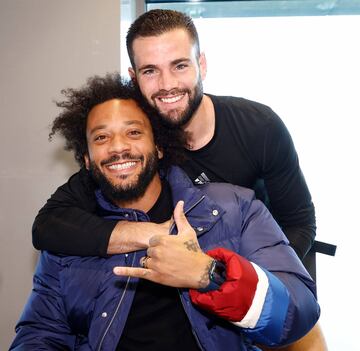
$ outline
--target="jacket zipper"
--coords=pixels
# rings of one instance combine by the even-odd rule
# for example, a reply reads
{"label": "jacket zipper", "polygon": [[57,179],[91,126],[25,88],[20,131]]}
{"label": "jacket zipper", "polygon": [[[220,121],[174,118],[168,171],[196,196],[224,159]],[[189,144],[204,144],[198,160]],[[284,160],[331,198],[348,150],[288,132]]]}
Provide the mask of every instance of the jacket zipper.
{"label": "jacket zipper", "polygon": [[[185,307],[183,299],[182,300],[180,289],[178,288],[177,290],[178,292],[181,303],[181,304],[188,319],[190,323],[191,327],[192,335],[193,333],[196,342],[200,349],[200,350],[204,350],[194,329],[191,322]],[[205,199],[205,196],[204,195],[196,202],[186,211],[183,213],[186,215],[201,202]],[[175,223],[173,223],[170,229],[170,233],[172,232],[175,226]]]}
{"label": "jacket zipper", "polygon": [[[117,306],[115,310],[114,314],[109,323],[101,339],[98,347],[97,350],[100,351],[105,338],[113,322],[122,303],[125,296],[126,291],[130,281],[131,277],[129,276],[126,283],[123,293]],[[134,252],[134,255],[133,260],[131,266],[132,267],[133,267],[136,255]]]}
{"label": "jacket zipper", "polygon": [[[113,322],[122,303],[128,286],[130,281],[131,277],[128,277],[124,291],[117,306],[115,310],[115,312],[106,329],[101,339],[98,347],[97,350],[100,351],[105,338]],[[201,202],[204,200],[205,196],[204,195],[196,202],[184,213],[185,215],[195,207]],[[201,350],[203,350],[196,334],[193,328],[192,327],[192,332],[195,338],[195,339]],[[172,232],[175,227],[175,221],[171,226],[169,232],[170,233]],[[183,304],[183,302],[180,296],[180,300],[184,309],[184,310],[186,314],[186,310]],[[132,261],[131,267],[133,267],[136,254],[134,254],[133,263]],[[137,216],[134,220],[137,221]],[[179,296],[180,292],[178,288]],[[135,215],[136,216],[136,212]]]}

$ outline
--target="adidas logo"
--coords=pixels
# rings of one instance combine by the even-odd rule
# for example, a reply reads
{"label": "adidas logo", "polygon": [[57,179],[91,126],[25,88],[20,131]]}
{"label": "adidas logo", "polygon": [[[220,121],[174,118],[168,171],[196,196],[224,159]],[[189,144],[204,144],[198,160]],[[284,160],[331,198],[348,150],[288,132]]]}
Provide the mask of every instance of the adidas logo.
{"label": "adidas logo", "polygon": [[196,178],[194,182],[195,182],[196,185],[202,185],[210,182],[209,178],[208,178],[204,172],[202,173]]}

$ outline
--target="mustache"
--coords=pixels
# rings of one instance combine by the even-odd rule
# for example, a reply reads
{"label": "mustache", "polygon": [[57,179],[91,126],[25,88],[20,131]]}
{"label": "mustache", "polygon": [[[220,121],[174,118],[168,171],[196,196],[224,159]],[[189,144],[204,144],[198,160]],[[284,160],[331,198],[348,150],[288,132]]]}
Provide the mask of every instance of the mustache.
{"label": "mustache", "polygon": [[144,156],[142,155],[134,155],[130,153],[126,152],[127,153],[119,154],[115,154],[108,158],[108,159],[101,161],[101,166],[105,166],[105,165],[120,161],[137,160],[143,161],[144,160]]}
{"label": "mustache", "polygon": [[174,88],[170,90],[166,90],[162,89],[152,95],[151,98],[152,99],[166,95],[171,95],[184,94],[188,93],[187,94],[191,95],[191,91],[188,89],[180,89]]}

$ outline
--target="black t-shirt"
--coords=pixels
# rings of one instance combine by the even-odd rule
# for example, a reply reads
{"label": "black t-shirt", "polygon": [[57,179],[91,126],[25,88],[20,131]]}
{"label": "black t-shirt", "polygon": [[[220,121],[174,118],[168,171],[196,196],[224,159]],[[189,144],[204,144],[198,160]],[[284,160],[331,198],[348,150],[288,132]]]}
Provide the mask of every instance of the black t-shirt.
{"label": "black t-shirt", "polygon": [[[138,284],[134,298],[117,350],[126,351],[170,351],[200,351],[181,302],[178,289],[154,283],[145,279],[141,279]],[[151,220],[156,223],[161,223],[169,219],[172,215],[173,207],[171,195],[171,191],[167,182],[163,182],[162,191],[159,198],[153,207],[148,213]]]}
{"label": "black t-shirt", "polygon": [[199,150],[185,150],[188,160],[182,167],[196,185],[209,181],[214,182],[225,182],[254,189],[257,197],[264,202],[282,228],[300,257],[304,256],[311,246],[315,235],[315,212],[310,193],[300,168],[297,154],[290,135],[281,119],[267,106],[241,98],[229,97],[222,97],[209,95],[213,103],[215,112],[215,134],[209,143]]}
{"label": "black t-shirt", "polygon": [[[201,150],[186,152],[190,159],[183,167],[196,184],[208,178],[212,181],[222,181],[252,188],[257,187],[257,193],[263,200],[268,199],[267,204],[275,218],[282,228],[301,259],[311,247],[315,234],[315,213],[310,194],[300,168],[296,151],[290,136],[285,126],[278,116],[267,106],[241,98],[213,96],[209,95],[215,107],[216,128],[214,138]],[[86,185],[88,176],[86,170],[83,170],[71,177],[67,183],[57,189],[36,217],[33,227],[33,245],[38,249],[73,255],[106,255],[109,238],[117,222],[102,219],[96,216],[96,204],[93,192],[89,192]]]}

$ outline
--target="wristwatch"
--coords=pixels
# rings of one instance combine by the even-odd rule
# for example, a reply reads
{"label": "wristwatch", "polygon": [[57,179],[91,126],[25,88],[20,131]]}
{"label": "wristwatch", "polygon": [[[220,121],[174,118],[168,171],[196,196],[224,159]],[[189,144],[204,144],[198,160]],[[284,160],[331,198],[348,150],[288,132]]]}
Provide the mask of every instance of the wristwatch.
{"label": "wristwatch", "polygon": [[199,292],[207,292],[211,291],[218,290],[222,284],[226,281],[226,266],[220,261],[214,259],[211,264],[210,267],[208,274],[209,274],[209,284],[207,287],[198,289]]}

